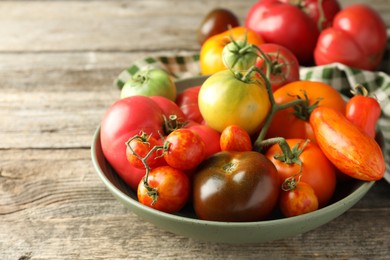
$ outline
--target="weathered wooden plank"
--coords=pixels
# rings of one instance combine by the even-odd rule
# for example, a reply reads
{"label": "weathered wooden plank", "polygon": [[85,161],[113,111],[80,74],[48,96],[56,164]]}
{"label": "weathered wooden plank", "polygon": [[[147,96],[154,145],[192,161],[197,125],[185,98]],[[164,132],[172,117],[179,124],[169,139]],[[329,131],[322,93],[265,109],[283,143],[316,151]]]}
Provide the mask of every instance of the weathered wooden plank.
{"label": "weathered wooden plank", "polygon": [[[106,51],[144,51],[181,49],[186,50],[195,50],[199,48],[196,39],[196,28],[208,11],[215,7],[222,6],[232,10],[238,15],[242,22],[249,9],[256,1],[252,0],[248,1],[192,1],[170,0],[163,1],[153,0],[144,0],[142,1],[41,1],[3,1],[0,6],[0,25],[0,34],[2,38],[0,45],[0,52],[23,52],[30,51],[34,52],[49,51],[89,51],[93,50]],[[356,2],[363,2],[371,5],[382,14],[387,24],[390,24],[390,8],[386,0],[362,0],[358,1],[344,0],[341,4],[346,5]]]}

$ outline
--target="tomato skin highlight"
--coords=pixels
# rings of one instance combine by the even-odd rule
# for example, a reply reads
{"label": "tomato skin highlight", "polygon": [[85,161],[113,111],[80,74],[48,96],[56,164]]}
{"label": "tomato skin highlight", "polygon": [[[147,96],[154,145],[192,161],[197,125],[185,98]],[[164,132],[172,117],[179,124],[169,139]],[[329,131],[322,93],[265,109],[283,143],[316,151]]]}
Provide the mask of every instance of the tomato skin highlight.
{"label": "tomato skin highlight", "polygon": [[147,194],[148,191],[145,187],[143,180],[140,181],[137,191],[137,195],[139,202],[149,207],[168,213],[173,213],[181,210],[188,201],[191,193],[191,185],[188,176],[183,172],[169,166],[161,166],[151,170],[148,177],[148,183],[150,187],[157,189],[158,195],[157,201],[153,204],[152,203],[153,199]]}
{"label": "tomato skin highlight", "polygon": [[276,207],[280,189],[278,177],[275,166],[263,155],[257,152],[252,151],[246,152],[235,152],[223,151],[208,158],[198,167],[193,179],[193,203],[196,214],[200,219],[218,221],[232,221],[236,222],[247,221],[257,221],[266,218],[272,211]]}
{"label": "tomato skin highlight", "polygon": [[317,107],[312,113],[310,117],[310,122],[317,140],[319,146],[330,161],[343,173],[357,179],[367,181],[373,181],[380,180],[384,175],[386,167],[384,157],[381,148],[375,140],[352,123],[342,114],[330,108],[324,107]]}

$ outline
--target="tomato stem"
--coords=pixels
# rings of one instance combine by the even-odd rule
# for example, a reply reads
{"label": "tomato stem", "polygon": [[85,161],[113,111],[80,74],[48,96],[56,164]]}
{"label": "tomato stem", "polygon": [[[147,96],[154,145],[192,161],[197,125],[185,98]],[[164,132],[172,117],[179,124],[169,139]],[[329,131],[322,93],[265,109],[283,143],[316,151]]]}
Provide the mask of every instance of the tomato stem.
{"label": "tomato stem", "polygon": [[[158,189],[150,186],[148,180],[149,174],[151,170],[150,166],[148,165],[147,160],[155,151],[161,150],[163,151],[161,155],[159,156],[163,156],[164,152],[168,150],[169,144],[169,142],[164,142],[164,145],[160,146],[155,146],[143,157],[142,157],[136,153],[130,145],[131,141],[136,140],[134,139],[139,139],[143,142],[148,142],[148,138],[151,137],[144,132],[142,130],[141,133],[130,138],[126,143],[127,147],[131,150],[132,154],[138,158],[143,164],[145,168],[145,174],[142,180],[144,186],[147,190],[147,195],[151,197],[152,201],[151,205],[153,205],[157,202],[158,198]],[[145,137],[149,137],[147,138],[145,140]]]}

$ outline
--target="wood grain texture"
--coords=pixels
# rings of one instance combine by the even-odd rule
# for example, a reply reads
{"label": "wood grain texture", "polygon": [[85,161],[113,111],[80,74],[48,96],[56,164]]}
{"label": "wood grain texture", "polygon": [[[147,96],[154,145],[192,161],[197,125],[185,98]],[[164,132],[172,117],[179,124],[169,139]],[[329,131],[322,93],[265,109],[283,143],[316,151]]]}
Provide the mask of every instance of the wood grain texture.
{"label": "wood grain texture", "polygon": [[[218,6],[234,9],[242,21],[250,6],[256,1],[215,0],[205,1],[160,0],[106,1],[53,1],[38,0],[34,1],[0,1],[0,178],[0,259],[207,259],[387,259],[389,254],[390,230],[390,185],[383,181],[378,182],[361,201],[350,210],[333,221],[315,230],[287,239],[267,243],[233,245],[201,242],[172,234],[144,221],[115,200],[97,176],[93,168],[90,155],[92,137],[107,107],[119,97],[119,91],[111,85],[115,77],[131,63],[146,56],[169,55],[198,52],[199,47],[196,41],[196,27],[207,11]],[[387,0],[360,1],[344,0],[343,5],[358,2],[367,2],[381,13],[385,21],[390,24],[390,6]]]}

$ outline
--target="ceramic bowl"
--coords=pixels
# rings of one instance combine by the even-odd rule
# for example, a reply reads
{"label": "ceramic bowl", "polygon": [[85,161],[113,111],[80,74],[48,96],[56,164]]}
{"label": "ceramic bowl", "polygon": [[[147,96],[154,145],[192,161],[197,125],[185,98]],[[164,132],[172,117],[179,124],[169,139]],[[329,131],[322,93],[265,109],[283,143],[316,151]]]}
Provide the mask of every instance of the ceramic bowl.
{"label": "ceramic bowl", "polygon": [[[97,174],[111,193],[115,196],[118,201],[122,203],[141,218],[169,232],[199,240],[216,242],[231,243],[256,243],[275,240],[282,239],[306,232],[319,227],[331,221],[345,212],[353,206],[367,193],[374,183],[355,180],[351,181],[344,185],[337,187],[334,197],[329,205],[325,207],[310,213],[294,217],[284,218],[277,214],[268,220],[252,222],[222,222],[201,220],[197,219],[191,206],[188,206],[176,214],[169,214],[155,210],[143,205],[137,201],[136,192],[126,185],[106,161],[102,152],[98,128],[95,133],[91,149],[92,161]],[[205,77],[196,77],[177,81],[177,86],[179,91],[183,91],[186,87],[193,86],[200,84],[204,81]]]}

